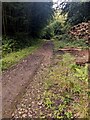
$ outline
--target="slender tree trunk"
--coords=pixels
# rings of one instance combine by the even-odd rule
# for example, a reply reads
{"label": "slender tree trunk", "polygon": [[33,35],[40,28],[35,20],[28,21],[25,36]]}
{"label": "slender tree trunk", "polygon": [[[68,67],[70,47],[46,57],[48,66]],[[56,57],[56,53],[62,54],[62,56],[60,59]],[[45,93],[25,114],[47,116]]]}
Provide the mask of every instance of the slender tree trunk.
{"label": "slender tree trunk", "polygon": [[4,8],[2,12],[2,15],[3,19],[2,17],[3,22],[2,20],[3,27],[3,31],[4,33],[2,34],[6,34],[6,30],[5,27],[6,29],[5,24],[5,19]]}

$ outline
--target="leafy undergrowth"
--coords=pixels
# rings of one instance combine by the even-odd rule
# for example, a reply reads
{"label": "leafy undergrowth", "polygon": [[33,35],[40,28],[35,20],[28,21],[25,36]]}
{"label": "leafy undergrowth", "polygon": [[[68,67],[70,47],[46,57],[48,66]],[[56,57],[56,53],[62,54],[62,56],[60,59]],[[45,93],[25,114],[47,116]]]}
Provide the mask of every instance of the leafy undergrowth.
{"label": "leafy undergrowth", "polygon": [[70,37],[70,35],[64,34],[63,35],[55,36],[53,39],[54,44],[55,46],[55,50],[57,50],[61,48],[70,47],[74,47],[74,48],[78,47],[84,49],[88,48],[89,46],[87,44],[85,39],[81,39],[75,40],[75,39]]}
{"label": "leafy undergrowth", "polygon": [[83,66],[77,66],[74,61],[74,57],[73,57],[68,53],[67,53],[63,55],[63,57],[59,55],[60,56],[55,56],[55,62],[51,68],[48,76],[46,79],[45,84],[45,88],[44,97],[43,101],[47,109],[48,112],[49,110],[49,114],[47,114],[47,117],[63,119],[80,118],[87,118],[88,116],[88,80],[87,65]]}
{"label": "leafy undergrowth", "polygon": [[43,42],[42,40],[42,42],[40,41],[39,40],[38,44],[33,45],[29,47],[27,47],[21,50],[7,54],[3,56],[2,63],[2,70],[6,70],[7,69],[18,62],[22,59],[29,55],[30,54],[31,54],[36,50],[38,49],[36,48],[39,48]]}

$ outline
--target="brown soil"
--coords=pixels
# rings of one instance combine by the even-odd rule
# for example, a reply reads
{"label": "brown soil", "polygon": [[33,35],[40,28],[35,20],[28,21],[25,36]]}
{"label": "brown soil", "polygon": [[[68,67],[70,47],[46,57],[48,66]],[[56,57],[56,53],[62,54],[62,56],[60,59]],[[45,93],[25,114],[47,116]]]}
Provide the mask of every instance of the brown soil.
{"label": "brown soil", "polygon": [[[15,108],[16,110],[16,106],[18,102],[19,104],[21,101],[22,96],[23,96],[26,91],[28,87],[29,86],[30,86],[29,93],[33,92],[32,88],[37,92],[34,92],[34,96],[31,94],[30,95],[32,101],[33,99],[33,97],[37,95],[38,93],[38,89],[41,85],[40,83],[40,86],[38,86],[39,83],[38,79],[35,83],[35,76],[39,70],[41,66],[44,66],[44,68],[49,67],[51,61],[50,59],[52,58],[53,50],[53,46],[52,42],[49,41],[47,42],[37,51],[23,60],[18,63],[18,64],[6,71],[2,74],[2,101],[3,99],[2,106],[3,109],[2,110],[3,115],[2,113],[3,118],[11,118],[11,115],[14,110]],[[34,89],[34,87],[38,87],[37,86],[39,87],[37,89]]]}
{"label": "brown soil", "polygon": [[[52,109],[48,109],[45,105],[44,101],[45,97],[44,94],[46,90],[44,85],[45,85],[47,79],[48,81],[48,75],[50,71],[49,67],[50,65],[53,66],[57,61],[57,56],[55,59],[55,56],[52,56],[53,52],[52,51],[50,52],[49,50],[49,54],[46,55],[43,60],[40,66],[40,67],[30,83],[26,89],[26,91],[24,95],[22,96],[21,101],[19,100],[15,106],[14,104],[15,108],[14,111],[12,113],[12,119],[15,118],[27,118],[27,119],[31,118],[35,119],[36,118],[40,118],[53,119],[54,116],[53,111]],[[54,94],[59,96],[63,94],[62,90],[58,84],[56,83],[51,89],[50,87],[50,92],[51,90],[53,94],[54,92]],[[56,107],[57,106],[62,102],[63,102],[61,98],[60,97],[54,101],[54,98],[52,98],[55,103]],[[73,100],[77,100],[78,98],[77,96],[76,98],[72,99],[72,104],[73,102]],[[65,51],[64,51],[62,50],[66,50],[67,49],[63,49],[61,50],[65,53]],[[63,60],[59,58],[58,61]],[[73,50],[78,50],[74,48]],[[53,59],[49,59],[51,58],[53,57]],[[73,52],[74,54],[73,55],[76,53],[74,52]],[[69,51],[66,51],[66,53],[67,52]],[[77,54],[80,55],[82,54]],[[60,54],[61,56],[61,53]]]}
{"label": "brown soil", "polygon": [[[50,115],[51,110],[49,112],[43,103],[43,95],[45,90],[44,87],[45,79],[48,74],[50,65],[51,65],[53,56],[53,44],[51,41],[47,41],[49,42],[44,43],[44,45],[34,53],[23,60],[22,60],[16,65],[12,67],[8,70],[3,73],[2,78],[2,88],[3,97],[2,95],[3,101],[2,105],[3,111],[3,118],[40,118],[41,115],[42,117],[42,111],[46,117],[47,116]],[[61,49],[54,53],[57,54],[63,54],[67,52],[69,52],[70,53],[76,57],[76,63],[82,64],[83,63],[85,64],[88,60],[88,50],[82,50],[78,48],[64,48],[66,49]]]}

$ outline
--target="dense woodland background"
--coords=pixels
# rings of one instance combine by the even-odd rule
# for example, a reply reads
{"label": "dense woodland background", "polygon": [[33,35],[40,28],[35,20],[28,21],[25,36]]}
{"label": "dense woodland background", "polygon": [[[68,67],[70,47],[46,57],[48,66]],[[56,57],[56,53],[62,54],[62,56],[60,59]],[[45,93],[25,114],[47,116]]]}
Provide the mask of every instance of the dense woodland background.
{"label": "dense woodland background", "polygon": [[[43,32],[42,32],[45,27],[51,23],[53,23],[52,26],[53,28],[51,29],[55,29],[55,31],[53,32],[58,33],[56,32],[57,28],[60,32],[62,26],[60,26],[60,25],[62,21],[59,21],[59,18],[55,19],[55,14],[57,11],[57,9],[59,13],[60,11],[59,17],[61,13],[64,17],[67,13],[67,18],[65,22],[65,26],[66,25],[70,24],[73,25],[90,20],[90,2],[82,2],[74,3],[76,2],[66,3],[64,2],[60,4],[57,8],[53,8],[53,4],[52,2],[44,3],[33,3],[35,2],[29,3],[24,3],[19,2],[15,3],[11,2],[10,3],[6,2],[8,3],[2,3],[2,11],[3,17],[2,24],[3,22],[2,30],[4,38],[3,41],[9,37],[11,39],[13,39],[13,41],[12,41],[14,45],[17,44],[16,47],[23,47],[33,41],[30,41],[30,37],[35,38],[39,37],[40,39],[43,35],[42,36]],[[47,29],[49,30],[44,32],[48,32],[49,35],[50,33],[50,28]]]}
{"label": "dense woodland background", "polygon": [[[67,2],[63,2],[59,4],[57,1],[57,3],[49,2],[33,2],[29,3],[25,2],[3,2],[2,5],[2,33],[3,39],[2,41],[3,51],[2,53],[3,57],[9,53],[10,53],[21,50],[21,49],[29,47],[37,44],[44,39],[51,39],[58,35],[59,39],[62,35],[63,36],[62,40],[68,38],[67,42],[69,42],[70,36],[68,33],[69,33],[69,31],[73,26],[83,22],[88,22],[90,19],[90,2]],[[80,45],[78,46],[82,45],[82,40],[80,40]],[[89,32],[89,28],[87,31],[87,35]],[[89,36],[87,40],[90,40]],[[52,7],[55,6],[57,7]],[[75,37],[70,37],[73,38]],[[63,42],[66,44],[64,41]]]}
{"label": "dense woodland background", "polygon": [[29,39],[29,37],[34,37],[32,38],[40,37],[41,32],[42,30],[50,19],[52,14],[53,14],[52,3],[3,3],[3,35],[5,36],[9,36],[11,38],[15,39],[19,45],[20,44],[23,48],[23,44],[26,45],[24,44],[28,44],[31,42],[27,39]]}

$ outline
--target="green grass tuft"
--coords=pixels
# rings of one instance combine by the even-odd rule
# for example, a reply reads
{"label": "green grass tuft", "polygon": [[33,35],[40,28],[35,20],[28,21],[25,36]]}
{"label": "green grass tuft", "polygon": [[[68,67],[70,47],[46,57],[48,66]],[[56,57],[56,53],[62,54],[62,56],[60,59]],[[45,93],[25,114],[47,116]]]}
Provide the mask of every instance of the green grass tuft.
{"label": "green grass tuft", "polygon": [[80,39],[76,40],[70,37],[69,35],[63,34],[64,35],[60,35],[53,38],[53,41],[55,46],[55,50],[57,50],[61,48],[71,47],[78,48],[78,47],[82,49],[85,49],[89,47],[86,43],[86,40],[82,39]]}
{"label": "green grass tuft", "polygon": [[2,70],[6,70],[7,69],[18,62],[22,59],[24,58],[35,51],[35,49],[36,51],[38,47],[39,48],[41,46],[42,42],[39,43],[35,45],[33,45],[30,47],[25,48],[16,52],[8,53],[10,54],[4,55],[4,57],[2,59]]}

